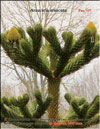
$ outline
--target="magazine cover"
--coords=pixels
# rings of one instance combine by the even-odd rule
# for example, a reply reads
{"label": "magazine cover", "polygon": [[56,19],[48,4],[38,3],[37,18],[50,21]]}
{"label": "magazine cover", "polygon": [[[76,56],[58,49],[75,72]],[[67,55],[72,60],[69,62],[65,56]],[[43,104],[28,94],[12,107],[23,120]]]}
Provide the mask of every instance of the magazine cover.
{"label": "magazine cover", "polygon": [[100,65],[99,49],[100,43],[100,2],[98,1],[33,1],[29,0],[27,1],[1,1],[1,102],[0,100],[1,108],[1,129],[12,129],[16,128],[20,129],[29,128],[33,129],[46,128],[55,129],[53,128],[62,129],[77,128],[100,129],[100,120],[99,122],[100,114],[99,110],[100,100],[99,90],[100,82],[100,73],[99,69]]}

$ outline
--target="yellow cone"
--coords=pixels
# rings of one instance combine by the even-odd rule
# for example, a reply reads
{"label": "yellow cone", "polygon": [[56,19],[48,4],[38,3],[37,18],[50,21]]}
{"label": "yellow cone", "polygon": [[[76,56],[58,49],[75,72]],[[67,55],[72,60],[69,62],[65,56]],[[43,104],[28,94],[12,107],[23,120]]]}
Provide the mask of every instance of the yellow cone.
{"label": "yellow cone", "polygon": [[89,29],[90,30],[92,35],[94,35],[98,32],[97,31],[96,27],[93,22],[89,22],[86,27],[86,29]]}
{"label": "yellow cone", "polygon": [[14,26],[13,28],[10,28],[12,29],[8,32],[7,36],[7,40],[10,40],[11,42],[14,41],[18,41],[16,40],[20,39],[20,35],[18,31]]}

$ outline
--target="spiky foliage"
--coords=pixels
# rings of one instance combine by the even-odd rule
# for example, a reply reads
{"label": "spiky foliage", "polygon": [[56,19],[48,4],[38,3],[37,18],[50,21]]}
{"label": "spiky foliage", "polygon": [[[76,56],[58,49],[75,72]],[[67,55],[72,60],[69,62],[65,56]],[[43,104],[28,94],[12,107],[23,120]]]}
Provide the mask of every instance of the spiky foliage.
{"label": "spiky foliage", "polygon": [[[50,106],[49,118],[54,117],[52,118],[57,118],[58,114],[58,106],[59,92],[59,88],[61,80],[61,78],[74,72],[78,70],[83,66],[87,64],[93,59],[99,56],[99,46],[100,42],[96,39],[92,44],[91,40],[91,36],[95,38],[96,32],[97,34],[95,25],[91,22],[85,27],[85,28],[82,32],[77,40],[73,40],[73,33],[64,31],[62,34],[62,36],[64,43],[64,47],[61,47],[61,44],[57,35],[56,29],[53,27],[49,27],[48,29],[44,30],[40,24],[38,24],[32,27],[28,27],[27,30],[28,35],[29,33],[29,39],[27,38],[23,29],[19,27],[20,28],[13,28],[9,31],[5,33],[1,34],[1,44],[5,51],[12,61],[19,65],[22,65],[31,69],[33,69],[37,72],[47,77],[48,79],[48,93],[49,93],[54,96],[53,97],[54,102],[52,102],[53,106]],[[43,35],[46,39],[46,43],[45,46],[41,39]],[[13,47],[13,43],[15,43],[16,41],[16,48]],[[54,109],[57,111],[54,111],[53,107],[57,107]]]}
{"label": "spiky foliage", "polygon": [[[2,97],[1,102],[1,115],[2,123],[5,119],[6,118],[8,122],[17,126],[27,128],[38,128],[42,127],[46,128],[46,127],[50,128],[49,124],[47,122],[43,121],[41,121],[39,120],[43,114],[44,114],[47,109],[49,105],[52,100],[52,96],[48,95],[48,96],[44,102],[42,99],[42,97],[40,92],[38,91],[35,92],[35,97],[38,105],[36,109],[35,108],[33,112],[32,112],[29,107],[28,104],[29,98],[28,94],[24,94],[21,98],[21,96],[18,96],[17,100],[15,97],[10,97],[9,99],[5,97]],[[38,124],[35,123],[40,123]]]}
{"label": "spiky foliage", "polygon": [[[47,121],[40,121],[39,118],[44,114],[47,109],[49,105],[52,100],[52,98],[49,94],[45,101],[42,100],[41,92],[37,91],[36,90],[35,95],[36,101],[38,105],[37,108],[33,108],[33,111],[29,109],[32,108],[28,106],[29,96],[26,94],[24,94],[22,98],[20,95],[17,99],[14,97],[9,98],[3,97],[1,100],[1,118],[2,122],[7,121],[10,123],[20,127],[29,128],[67,128],[86,128],[99,123],[99,119],[100,115],[99,110],[100,98],[97,94],[97,97],[96,95],[92,102],[88,103],[84,97],[80,98],[76,97],[72,98],[72,97],[69,93],[65,94],[65,98],[67,102],[68,102],[70,106],[68,111],[66,115],[59,121],[53,120],[52,125]],[[59,125],[55,125],[55,123],[61,124],[59,127]],[[34,102],[32,107],[34,107],[35,103]],[[62,124],[64,123],[66,123],[66,125]],[[81,125],[78,124],[81,123]]]}
{"label": "spiky foliage", "polygon": [[[72,98],[72,97],[68,92],[66,95],[65,93],[65,98],[67,102],[68,102],[70,106],[69,111],[68,111],[66,116],[63,117],[64,121],[62,121],[62,123],[66,122],[68,124],[66,125],[57,126],[55,127],[62,128],[84,128],[89,127],[93,125],[98,124],[100,121],[99,122],[100,115],[99,110],[100,98],[97,94],[97,97],[96,95],[92,102],[89,103],[89,101],[88,103],[84,97],[80,98],[76,97]],[[78,123],[81,123],[81,125],[78,125]],[[69,123],[73,122],[73,124],[71,124]]]}
{"label": "spiky foliage", "polygon": [[[57,36],[55,28],[51,27],[48,28],[48,30],[42,30],[42,26],[39,24],[38,24],[33,27],[29,27],[27,28],[27,32],[29,35],[31,39],[32,40],[29,40],[26,38],[24,30],[21,28],[16,28],[14,27],[9,31],[7,33],[1,34],[1,43],[4,49],[7,54],[16,64],[23,65],[35,70],[39,73],[44,75],[49,78],[56,77],[60,77],[60,78],[73,72],[77,70],[87,63],[89,63],[90,60],[98,56],[99,54],[99,43],[96,43],[92,44],[91,41],[91,37],[92,35],[96,35],[97,31],[95,26],[91,21],[85,28],[78,39],[76,40],[74,44],[73,43],[73,36],[72,32],[66,32],[66,31],[62,33],[62,37],[65,43],[64,47],[62,48],[60,44],[60,42]],[[51,57],[51,59],[50,62],[44,62],[44,60],[42,60],[42,55],[44,52],[44,50],[39,48],[42,48],[42,44],[43,44],[41,40],[42,36],[42,33],[48,42],[49,42],[51,50],[50,49],[49,55],[45,55],[49,57],[52,50],[52,54],[55,54],[56,60],[54,61],[57,61],[56,65],[53,69],[54,73],[54,75],[52,75],[52,71],[49,66],[48,68],[48,63],[51,64],[55,63],[54,62]],[[18,48],[13,48],[11,42],[18,42],[17,47]],[[82,50],[84,51],[76,56],[75,56],[78,52],[82,51]]]}

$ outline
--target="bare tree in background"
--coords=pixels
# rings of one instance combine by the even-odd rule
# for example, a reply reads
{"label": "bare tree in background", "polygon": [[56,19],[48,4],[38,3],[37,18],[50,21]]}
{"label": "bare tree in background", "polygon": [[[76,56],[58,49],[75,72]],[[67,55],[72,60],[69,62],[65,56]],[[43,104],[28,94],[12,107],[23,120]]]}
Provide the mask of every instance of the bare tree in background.
{"label": "bare tree in background", "polygon": [[[67,87],[65,83],[65,85],[63,85],[65,89],[68,92],[72,93],[73,97],[76,96],[82,97],[84,96],[88,101],[92,101],[92,100],[95,96],[99,94],[99,90],[100,82],[99,80],[100,74],[99,66],[100,67],[99,61],[98,61],[94,64],[93,65],[90,71],[88,71],[85,67],[83,71],[82,70],[83,74],[82,75],[80,71],[76,74],[80,77],[76,78],[74,78],[74,80],[73,85],[70,85],[70,88]],[[89,67],[91,67],[90,65],[89,63]]]}
{"label": "bare tree in background", "polygon": [[1,98],[3,96],[10,97],[12,97],[10,96],[15,94],[15,90],[13,86],[6,84],[3,82],[3,89],[1,86]]}
{"label": "bare tree in background", "polygon": [[[65,30],[71,31],[77,36],[80,32],[82,28],[83,30],[84,25],[86,25],[92,15],[85,13],[84,15],[78,12],[78,9],[82,7],[84,4],[84,2],[82,1],[61,1],[63,2],[57,1],[2,1],[1,4],[1,19],[2,31],[7,30],[11,28],[11,26],[15,26],[18,27],[20,26],[24,28],[24,29],[28,26],[32,26],[36,23],[41,23],[44,28],[56,23],[58,31],[58,35],[60,38],[60,33]],[[4,56],[3,59],[2,65],[7,67],[10,74],[13,70],[14,71],[15,77],[20,81],[19,85],[23,84],[23,85],[26,89],[26,90],[30,95],[30,96],[32,100],[34,96],[33,96],[35,89],[40,89],[42,93],[42,94],[45,98],[46,92],[46,78],[36,73],[32,70],[27,69],[21,66],[16,65],[7,58],[4,53],[2,55]],[[67,9],[67,12],[44,12],[32,12],[31,9]]]}

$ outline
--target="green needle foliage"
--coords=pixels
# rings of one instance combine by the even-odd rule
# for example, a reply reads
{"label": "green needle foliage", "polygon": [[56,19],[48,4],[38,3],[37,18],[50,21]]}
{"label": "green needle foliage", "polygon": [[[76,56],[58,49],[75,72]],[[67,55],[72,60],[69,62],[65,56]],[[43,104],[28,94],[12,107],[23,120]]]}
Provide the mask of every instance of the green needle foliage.
{"label": "green needle foliage", "polygon": [[[99,123],[100,121],[99,122],[100,115],[99,110],[100,98],[97,94],[97,97],[96,95],[92,102],[88,103],[85,98],[80,98],[76,97],[72,98],[72,97],[69,93],[65,94],[65,98],[67,102],[68,102],[70,106],[69,111],[68,111],[66,116],[63,118],[67,120],[62,121],[62,123],[66,122],[67,124],[68,125],[63,125],[57,126],[55,127],[62,128],[86,128]],[[82,123],[82,125],[78,125],[77,123]],[[73,124],[69,124],[70,122],[74,122]]]}
{"label": "green needle foliage", "polygon": [[[99,43],[98,41],[93,43],[91,43],[91,38],[93,35],[95,39],[96,33],[96,29],[95,25],[91,22],[90,22],[83,31],[78,39],[76,40],[74,44],[73,43],[73,36],[72,32],[68,32],[64,31],[62,34],[62,37],[65,43],[64,47],[63,48],[61,47],[59,39],[58,39],[56,31],[54,27],[50,27],[46,30],[43,30],[41,25],[40,24],[36,24],[35,26],[27,28],[27,33],[28,33],[31,40],[27,39],[27,38],[24,31],[21,27],[17,28],[14,27],[9,31],[5,33],[1,34],[1,44],[4,49],[6,53],[11,59],[13,61],[17,64],[22,65],[26,67],[31,67],[29,68],[33,69],[39,73],[42,74],[48,78],[52,78],[53,77],[58,78],[56,77],[62,78],[62,77],[71,73],[79,69],[84,65],[88,63],[94,58],[98,57],[99,55]],[[51,45],[49,45],[51,49],[50,51],[53,51],[53,54],[55,54],[57,64],[55,65],[57,66],[53,68],[54,73],[52,76],[52,72],[48,64],[48,62],[45,62],[44,61],[39,53],[41,52],[42,54],[45,53],[44,50],[41,49],[43,44],[41,39],[43,35],[49,43]],[[14,49],[13,44],[15,41],[16,43],[17,48],[15,48]],[[77,55],[76,57],[76,54],[81,51],[82,51],[82,53]],[[51,52],[48,53],[46,58],[49,56]],[[51,64],[55,63],[51,60],[50,64]]]}
{"label": "green needle foliage", "polygon": [[[38,105],[37,109],[34,109],[34,113],[31,111],[28,105],[29,100],[29,96],[28,94],[24,94],[21,98],[21,96],[18,96],[17,100],[15,97],[10,97],[9,99],[5,97],[2,97],[1,102],[1,118],[2,122],[4,122],[4,118],[6,118],[9,123],[10,121],[10,123],[20,127],[30,128],[37,127],[42,127],[46,128],[46,127],[50,128],[49,124],[47,122],[43,121],[41,121],[39,120],[43,114],[44,114],[47,109],[49,105],[52,100],[52,96],[48,95],[48,96],[44,102],[42,99],[42,97],[40,92],[38,91],[35,92],[35,97],[38,104]],[[38,123],[39,123],[39,125],[35,124]],[[42,123],[44,124],[41,124]]]}
{"label": "green needle foliage", "polygon": [[[17,99],[14,97],[10,97],[9,99],[5,97],[2,97],[1,102],[1,119],[3,123],[5,119],[6,118],[8,122],[17,126],[27,128],[54,128],[52,127],[61,128],[84,128],[89,127],[92,125],[98,124],[100,115],[99,110],[100,98],[97,94],[97,97],[96,95],[92,102],[88,103],[85,98],[80,98],[76,97],[72,98],[72,97],[69,93],[65,94],[65,98],[67,102],[68,102],[70,106],[66,116],[64,118],[60,118],[64,120],[61,120],[56,123],[68,123],[65,125],[61,124],[60,126],[58,125],[54,125],[55,123],[55,121],[51,122],[54,124],[50,125],[49,124],[48,120],[47,122],[42,120],[41,121],[39,120],[43,115],[47,109],[50,104],[50,103],[52,100],[52,96],[48,95],[44,102],[42,99],[41,93],[38,91],[36,91],[35,94],[36,101],[38,105],[37,108],[32,111],[29,109],[31,108],[28,104],[29,98],[28,94],[24,94],[22,98],[20,95]],[[78,123],[83,123],[80,125],[78,125]],[[33,103],[33,107],[35,104],[36,103]],[[73,123],[73,124],[70,123],[74,122]]]}
{"label": "green needle foliage", "polygon": [[[59,96],[60,85],[62,77],[63,77],[72,73],[78,70],[83,66],[87,64],[93,59],[99,56],[99,48],[100,42],[98,39],[97,30],[93,22],[90,22],[84,29],[80,35],[78,39],[72,38],[74,37],[72,32],[69,32],[65,31],[62,33],[62,37],[64,44],[63,48],[58,38],[56,30],[54,27],[50,27],[47,29],[43,29],[41,25],[40,24],[36,24],[36,25],[32,27],[28,27],[26,30],[29,36],[29,38],[27,37],[23,28],[19,27],[18,28],[14,27],[10,30],[1,34],[1,44],[5,52],[12,61],[16,64],[28,67],[35,70],[36,72],[41,74],[47,77],[48,85],[48,94],[51,94],[53,97],[53,99],[49,106],[48,111],[49,120],[50,119],[54,119],[58,118]],[[34,113],[34,118],[40,118],[40,117],[44,112],[48,105],[50,100],[48,99],[47,98],[45,105],[42,101],[38,94],[36,97],[37,99],[37,103],[42,106],[37,108],[37,112]],[[25,118],[26,117],[31,117],[31,115],[27,106],[22,107],[22,105],[27,103],[28,99],[27,101],[21,101],[23,100],[20,96],[16,103],[16,99],[12,102],[16,105],[17,102],[21,111]],[[84,112],[85,115],[87,110],[89,104],[85,103],[81,110],[75,100],[73,100],[72,104],[76,111],[78,116]],[[43,36],[46,40],[44,45],[42,38],[43,40]],[[71,97],[69,94],[69,101],[71,104]],[[80,101],[80,106],[84,101],[85,100]],[[94,40],[92,43],[91,38],[91,36]],[[95,111],[94,114],[90,113],[89,115],[95,115]],[[11,104],[7,101],[6,101],[8,105]],[[80,113],[78,115],[78,111],[79,109]],[[97,108],[94,105],[93,108]],[[13,112],[13,116],[16,115]],[[17,114],[18,116],[16,117],[21,117]],[[16,47],[13,46],[16,44]],[[5,107],[2,109],[5,110]],[[8,114],[8,111],[5,112]],[[9,113],[11,114],[10,110]],[[87,118],[89,117],[88,115]]]}

